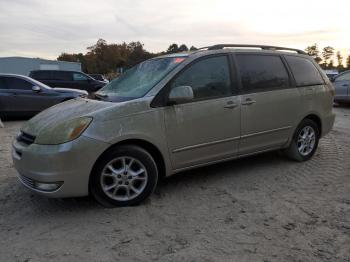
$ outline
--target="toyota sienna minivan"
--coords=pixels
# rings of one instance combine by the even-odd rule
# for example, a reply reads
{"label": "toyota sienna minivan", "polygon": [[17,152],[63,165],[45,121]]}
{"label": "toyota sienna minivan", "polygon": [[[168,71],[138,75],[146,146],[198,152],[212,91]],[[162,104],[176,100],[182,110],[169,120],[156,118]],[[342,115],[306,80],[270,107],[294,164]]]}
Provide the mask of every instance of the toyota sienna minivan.
{"label": "toyota sienna minivan", "polygon": [[27,122],[13,142],[13,160],[21,182],[33,191],[49,197],[77,197],[92,194],[97,201],[106,206],[122,206],[138,204],[151,194],[160,178],[188,169],[273,150],[281,150],[290,158],[297,161],[308,161],[315,153],[320,139],[332,129],[335,116],[332,112],[334,89],[327,77],[313,59],[300,50],[269,46],[241,45],[215,45],[192,52],[165,55],[145,61],[130,69],[97,92],[94,99],[78,98],[59,104],[44,111]]}

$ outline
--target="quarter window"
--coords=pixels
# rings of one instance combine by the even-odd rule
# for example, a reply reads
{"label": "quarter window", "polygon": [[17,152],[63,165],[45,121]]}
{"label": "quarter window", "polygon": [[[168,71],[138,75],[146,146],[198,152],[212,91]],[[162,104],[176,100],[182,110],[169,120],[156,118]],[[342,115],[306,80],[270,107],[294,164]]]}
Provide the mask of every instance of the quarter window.
{"label": "quarter window", "polygon": [[200,100],[232,95],[229,69],[228,60],[226,56],[219,56],[202,59],[196,62],[188,68],[183,71],[180,75],[173,80],[171,84],[171,88],[179,86],[191,86],[193,90],[194,94],[194,100]]}
{"label": "quarter window", "polygon": [[288,63],[294,76],[296,83],[297,86],[304,86],[317,85],[324,84],[324,82],[319,72],[313,63],[308,59],[302,57],[292,56],[288,55],[290,56],[285,56]]}
{"label": "quarter window", "polygon": [[239,69],[241,77],[242,84],[244,92],[255,92],[287,88],[289,87],[289,79],[287,71],[280,57],[271,55],[260,55],[242,54],[236,56]]}

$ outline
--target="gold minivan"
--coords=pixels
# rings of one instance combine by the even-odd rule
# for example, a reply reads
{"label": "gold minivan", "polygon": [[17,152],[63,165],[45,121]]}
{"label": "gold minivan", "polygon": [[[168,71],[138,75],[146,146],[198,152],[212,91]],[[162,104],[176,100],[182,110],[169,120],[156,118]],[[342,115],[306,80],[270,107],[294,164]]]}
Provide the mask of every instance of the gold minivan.
{"label": "gold minivan", "polygon": [[316,151],[319,139],[331,130],[335,117],[332,111],[334,88],[326,76],[313,59],[300,50],[270,46],[242,45],[215,45],[187,53],[169,54],[145,61],[130,69],[97,92],[94,99],[79,98],[65,102],[45,110],[27,122],[13,142],[13,161],[22,183],[32,190],[49,197],[76,197],[91,194],[102,204],[108,206],[122,206],[138,204],[152,193],[160,177],[167,176],[188,169],[273,150],[283,150],[288,157],[297,161],[309,160]]}

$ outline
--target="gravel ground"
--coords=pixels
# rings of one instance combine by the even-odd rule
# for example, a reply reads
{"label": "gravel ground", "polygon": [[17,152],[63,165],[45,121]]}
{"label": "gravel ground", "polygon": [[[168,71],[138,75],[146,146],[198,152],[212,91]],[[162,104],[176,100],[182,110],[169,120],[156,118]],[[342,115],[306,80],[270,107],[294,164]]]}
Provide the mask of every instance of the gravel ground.
{"label": "gravel ground", "polygon": [[336,107],[337,118],[334,130],[321,141],[318,151],[312,160],[304,163],[291,162],[276,153],[265,154],[194,170],[173,176],[161,182],[156,191],[146,203],[137,207],[108,209],[101,207],[89,198],[69,199],[49,199],[35,195],[21,185],[17,180],[10,156],[11,141],[23,122],[5,122],[5,127],[0,129],[0,261],[203,261],[350,261],[350,107]]}

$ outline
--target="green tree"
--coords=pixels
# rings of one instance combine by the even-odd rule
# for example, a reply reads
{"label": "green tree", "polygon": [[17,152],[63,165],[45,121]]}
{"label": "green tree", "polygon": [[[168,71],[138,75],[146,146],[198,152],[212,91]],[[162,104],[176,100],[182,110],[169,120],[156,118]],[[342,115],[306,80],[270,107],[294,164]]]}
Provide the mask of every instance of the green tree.
{"label": "green tree", "polygon": [[188,47],[184,44],[183,44],[178,48],[178,52],[184,52],[188,51]]}
{"label": "green tree", "polygon": [[337,68],[340,70],[342,70],[344,68],[343,65],[343,56],[342,56],[340,51],[337,51],[336,55],[337,59],[337,64],[338,64]]}
{"label": "green tree", "polygon": [[194,51],[198,50],[195,46],[191,46],[190,49],[190,51]]}
{"label": "green tree", "polygon": [[170,45],[167,50],[166,53],[177,53],[179,49],[178,45],[175,43],[174,43]]}
{"label": "green tree", "polygon": [[326,46],[328,47],[324,47],[322,53],[323,61],[324,59],[325,68],[328,68],[328,63],[330,59],[334,54],[334,48],[330,46]]}
{"label": "green tree", "polygon": [[310,56],[312,56],[317,63],[319,63],[323,60],[322,59],[319,54],[320,54],[320,52],[318,48],[318,46],[316,43],[312,45],[305,48],[306,53]]}
{"label": "green tree", "polygon": [[132,42],[128,44],[128,47],[130,51],[130,53],[126,61],[126,65],[127,67],[131,67],[143,61],[151,58],[155,56],[155,55],[150,53],[145,50],[144,50],[143,46],[144,45],[139,42]]}
{"label": "green tree", "polygon": [[350,69],[350,56],[349,54],[346,60],[346,65],[347,69]]}

